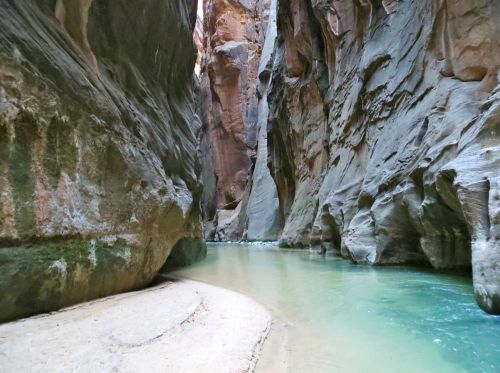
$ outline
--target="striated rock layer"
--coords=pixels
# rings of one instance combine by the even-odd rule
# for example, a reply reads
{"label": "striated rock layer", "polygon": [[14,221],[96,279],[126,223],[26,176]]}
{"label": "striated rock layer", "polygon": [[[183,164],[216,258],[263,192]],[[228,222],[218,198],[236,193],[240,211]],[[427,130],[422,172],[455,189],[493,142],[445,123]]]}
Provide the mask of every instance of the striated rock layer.
{"label": "striated rock layer", "polygon": [[[237,240],[247,236],[248,225],[251,239],[275,239],[277,234],[277,192],[266,166],[267,160],[265,139],[266,135],[267,105],[260,105],[257,93],[261,71],[259,65],[266,32],[270,17],[275,18],[275,12],[270,10],[270,0],[204,0],[204,58],[202,62],[200,112],[204,127],[201,143],[204,168],[203,178],[205,186],[203,202],[206,220],[212,220],[213,227],[207,230],[208,238],[219,240]],[[258,184],[261,189],[251,193],[253,177],[259,178]]]}
{"label": "striated rock layer", "polygon": [[418,1],[390,0],[289,0],[278,3],[278,42],[275,54],[269,98],[270,106],[268,143],[271,172],[277,185],[283,226],[281,241],[283,246],[309,246],[320,251],[336,252],[359,263],[378,264],[414,263],[427,264],[439,269],[472,270],[475,291],[479,305],[489,313],[500,313],[500,88],[499,77],[500,55],[500,3],[493,0],[428,0]]}
{"label": "striated rock layer", "polygon": [[198,125],[193,108],[192,79],[195,55],[192,33],[196,12],[196,0],[137,0],[26,1],[4,0],[0,6],[0,191],[0,322],[65,306],[77,302],[146,285],[165,262],[175,244],[178,258],[196,258],[204,251],[199,204],[201,192],[195,133]]}

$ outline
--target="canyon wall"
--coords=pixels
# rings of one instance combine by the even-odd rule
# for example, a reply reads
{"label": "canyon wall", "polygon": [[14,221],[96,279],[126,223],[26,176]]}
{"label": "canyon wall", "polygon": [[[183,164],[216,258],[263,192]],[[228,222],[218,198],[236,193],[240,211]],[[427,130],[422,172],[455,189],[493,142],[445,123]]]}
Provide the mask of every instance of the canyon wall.
{"label": "canyon wall", "polygon": [[278,35],[269,94],[268,146],[271,172],[278,188],[280,214],[284,223],[280,241],[282,246],[308,247],[321,252],[336,252],[358,263],[377,264],[417,263],[444,270],[472,270],[475,293],[480,306],[489,313],[500,313],[500,23],[500,3],[494,0],[417,0],[280,0],[278,6]]}
{"label": "canyon wall", "polygon": [[[218,240],[237,240],[244,238],[255,240],[267,240],[276,239],[278,226],[278,201],[276,188],[267,167],[267,148],[266,143],[267,105],[265,95],[268,64],[261,65],[262,46],[269,26],[275,29],[275,4],[268,0],[204,0],[204,56],[201,63],[201,83],[200,114],[203,124],[203,134],[200,145],[203,153],[204,209],[207,225],[206,238]],[[256,188],[252,188],[254,177],[258,179]],[[269,45],[271,52],[274,45]],[[260,88],[260,101],[258,94]]]}
{"label": "canyon wall", "polygon": [[0,201],[0,321],[56,309],[74,303],[147,285],[174,249],[176,265],[204,255],[200,208],[201,189],[196,134],[201,125],[194,112],[192,79],[196,56],[192,36],[196,14],[196,0],[112,0],[29,0],[25,1],[3,0],[0,5]]}

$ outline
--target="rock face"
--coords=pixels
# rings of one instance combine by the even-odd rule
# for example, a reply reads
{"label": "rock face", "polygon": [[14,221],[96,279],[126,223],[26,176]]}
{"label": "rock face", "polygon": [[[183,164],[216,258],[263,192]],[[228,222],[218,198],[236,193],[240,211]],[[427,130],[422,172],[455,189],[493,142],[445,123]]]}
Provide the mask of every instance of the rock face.
{"label": "rock face", "polygon": [[[203,179],[206,186],[203,197],[207,220],[213,220],[213,229],[209,229],[206,236],[220,240],[236,240],[246,236],[246,228],[250,225],[250,234],[253,239],[276,239],[277,225],[273,220],[277,212],[277,193],[272,179],[267,169],[265,137],[266,137],[267,105],[264,101],[260,106],[257,94],[260,58],[270,14],[270,1],[266,0],[204,0],[204,46],[205,56],[202,62],[201,88],[202,116],[205,134],[201,140],[201,147],[205,157],[210,159],[205,162]],[[258,190],[251,194],[254,164],[260,187],[271,186],[269,190]],[[261,206],[266,205],[265,217],[262,221]],[[263,137],[262,146],[257,147],[259,137]],[[262,222],[271,226],[259,227]],[[215,199],[217,204],[213,205]]]}
{"label": "rock face", "polygon": [[279,229],[279,203],[277,190],[273,179],[267,166],[268,156],[267,131],[267,124],[269,113],[268,99],[267,99],[269,84],[271,79],[272,59],[277,35],[276,24],[276,14],[277,0],[272,0],[270,6],[267,30],[261,56],[258,73],[259,84],[258,85],[258,95],[259,99],[258,108],[258,127],[259,131],[257,152],[255,166],[252,178],[251,190],[247,208],[247,229],[246,240],[274,240],[278,237]]}
{"label": "rock face", "polygon": [[500,313],[500,38],[500,3],[493,0],[475,0],[469,1],[439,0],[409,1],[292,0],[278,2],[278,39],[270,88],[269,145],[271,171],[278,188],[281,214],[284,220],[281,242],[283,246],[308,246],[320,251],[334,251],[359,263],[378,264],[409,263],[427,264],[439,269],[472,270],[475,292],[479,305],[489,313]]}
{"label": "rock face", "polygon": [[194,112],[192,86],[195,52],[192,36],[196,11],[196,0],[137,0],[24,1],[4,0],[0,6],[0,202],[0,322],[61,307],[77,302],[146,285],[165,262],[175,244],[178,257],[194,258],[204,251],[199,204],[201,193],[195,134],[199,125]]}

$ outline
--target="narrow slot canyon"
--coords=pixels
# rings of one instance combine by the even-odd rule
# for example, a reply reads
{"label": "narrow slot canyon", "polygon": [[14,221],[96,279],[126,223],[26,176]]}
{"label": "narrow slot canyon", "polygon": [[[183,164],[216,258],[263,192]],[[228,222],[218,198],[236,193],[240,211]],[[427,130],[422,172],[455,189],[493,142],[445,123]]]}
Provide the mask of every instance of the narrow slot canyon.
{"label": "narrow slot canyon", "polygon": [[495,0],[110,0],[0,0],[0,371],[11,372],[379,372],[497,372],[500,368],[500,161],[500,4]]}
{"label": "narrow slot canyon", "polygon": [[204,8],[200,13],[205,15],[204,21],[199,23],[203,37],[198,48],[202,57],[200,79],[200,116],[203,127],[200,143],[203,167],[202,180],[205,187],[202,197],[206,239],[216,241],[276,241],[280,230],[279,205],[277,189],[267,164],[268,155],[267,138],[267,128],[268,112],[267,93],[272,66],[272,58],[276,33],[276,1],[227,2],[214,1],[204,3]]}
{"label": "narrow slot canyon", "polygon": [[500,56],[492,46],[499,43],[493,35],[498,26],[491,20],[497,10],[494,4],[458,4],[447,2],[376,1],[359,4],[349,1],[288,1],[208,1],[204,3],[203,42],[198,46],[202,56],[200,80],[200,115],[203,125],[201,144],[205,239],[213,241],[278,241],[282,248],[306,248],[314,252],[339,255],[360,264],[379,265],[407,264],[473,274],[477,301],[487,312],[498,313],[500,296],[498,223],[498,118],[494,103],[497,97]]}

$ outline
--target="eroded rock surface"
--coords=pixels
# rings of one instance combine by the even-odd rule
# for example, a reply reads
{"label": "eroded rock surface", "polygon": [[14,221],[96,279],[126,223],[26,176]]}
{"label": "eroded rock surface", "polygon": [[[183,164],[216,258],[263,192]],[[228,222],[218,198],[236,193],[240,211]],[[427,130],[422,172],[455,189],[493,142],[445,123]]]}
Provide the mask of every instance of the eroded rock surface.
{"label": "eroded rock surface", "polygon": [[[259,84],[260,62],[264,40],[271,13],[270,0],[234,0],[230,1],[214,0],[205,0],[204,5],[204,50],[205,54],[202,64],[201,84],[202,120],[204,124],[204,135],[200,142],[205,157],[211,157],[205,163],[203,179],[208,188],[204,192],[204,204],[207,220],[213,220],[208,224],[207,237],[219,240],[238,240],[247,236],[247,226],[253,239],[276,239],[277,227],[274,217],[277,213],[277,196],[274,183],[267,170],[266,162],[265,126],[267,119],[267,104],[260,105],[257,90]],[[270,186],[272,189],[255,191],[251,197],[253,175],[259,178],[259,188]],[[264,217],[260,214],[263,203],[267,211]],[[257,142],[262,136],[264,137],[258,150]],[[270,226],[259,227],[260,222]],[[218,203],[213,206],[214,199]]]}
{"label": "eroded rock surface", "polygon": [[410,263],[427,264],[440,269],[472,270],[477,301],[487,312],[500,313],[500,133],[500,90],[499,77],[500,55],[500,3],[493,0],[475,0],[469,1],[439,0],[409,1],[291,0],[278,3],[278,40],[269,95],[270,108],[268,141],[271,172],[276,182],[284,224],[281,245],[311,247],[322,252],[333,251],[360,263],[377,264]]}
{"label": "eroded rock surface", "polygon": [[199,202],[201,193],[195,131],[199,124],[194,113],[192,87],[195,52],[192,36],[196,11],[196,0],[138,0],[26,1],[4,0],[0,6],[0,190],[0,321],[58,308],[77,302],[146,285],[165,262],[172,248],[182,238],[188,245],[189,253],[203,248]]}

